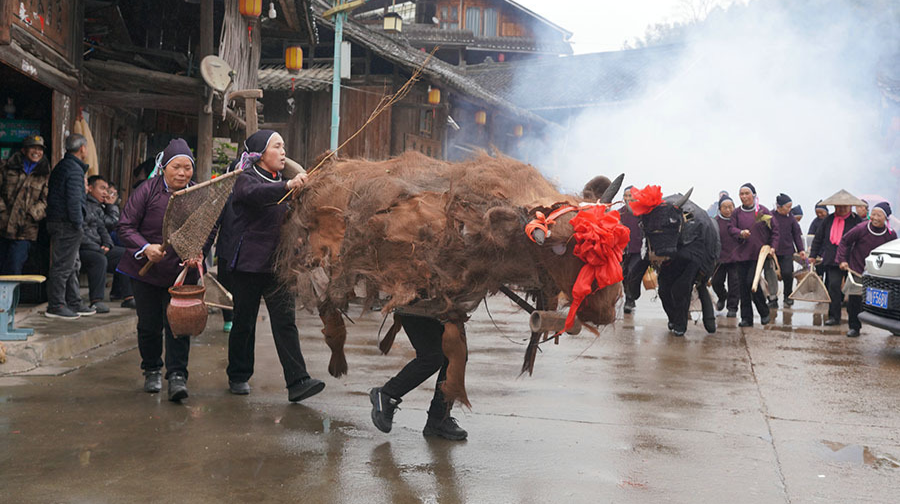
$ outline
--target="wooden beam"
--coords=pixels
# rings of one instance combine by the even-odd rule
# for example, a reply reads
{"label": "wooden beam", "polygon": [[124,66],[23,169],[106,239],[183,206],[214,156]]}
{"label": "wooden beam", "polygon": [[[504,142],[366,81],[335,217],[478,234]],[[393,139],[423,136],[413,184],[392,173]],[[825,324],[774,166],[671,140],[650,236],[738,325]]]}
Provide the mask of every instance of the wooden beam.
{"label": "wooden beam", "polygon": [[255,99],[261,99],[263,96],[263,91],[260,89],[250,89],[246,90],[241,90],[228,93],[228,100],[242,99],[246,99],[250,98]]}
{"label": "wooden beam", "polygon": [[[213,140],[213,120],[212,111],[207,113],[204,106],[200,106],[198,116],[197,173],[197,181],[202,182],[211,179]],[[206,56],[213,54],[214,42],[214,0],[200,0],[200,40],[198,57],[202,60]],[[204,90],[208,93],[212,90]]]}
{"label": "wooden beam", "polygon": [[198,96],[181,96],[133,92],[103,91],[85,91],[83,102],[95,105],[103,105],[122,108],[149,109],[177,112],[191,115],[196,114],[201,102]]}
{"label": "wooden beam", "polygon": [[282,14],[290,29],[295,31],[299,30],[300,24],[295,1],[293,0],[277,0],[281,8]]}
{"label": "wooden beam", "polygon": [[11,17],[12,7],[12,0],[0,0],[0,45],[7,45],[11,43],[10,26],[12,21]]}
{"label": "wooden beam", "polygon": [[361,6],[368,2],[368,0],[353,0],[348,2],[337,5],[325,11],[322,15],[325,19],[333,16],[338,13],[343,12],[349,11]]}
{"label": "wooden beam", "polygon": [[24,74],[48,87],[61,91],[70,96],[74,95],[78,87],[78,79],[62,72],[55,67],[41,60],[24,50],[16,41],[12,40],[9,45],[0,45],[0,60]]}
{"label": "wooden beam", "polygon": [[148,70],[125,64],[95,60],[84,61],[84,68],[102,78],[120,81],[127,80],[133,89],[153,91],[167,91],[173,94],[180,94],[202,96],[205,86],[201,79],[188,77]]}

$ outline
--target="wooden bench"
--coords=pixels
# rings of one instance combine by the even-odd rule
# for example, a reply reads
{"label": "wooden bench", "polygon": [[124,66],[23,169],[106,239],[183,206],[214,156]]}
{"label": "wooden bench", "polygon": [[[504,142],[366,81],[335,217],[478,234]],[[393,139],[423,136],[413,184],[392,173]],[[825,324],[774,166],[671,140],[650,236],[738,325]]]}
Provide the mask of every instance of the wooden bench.
{"label": "wooden bench", "polygon": [[19,298],[19,285],[22,283],[41,283],[47,280],[45,277],[40,275],[0,275],[0,341],[26,340],[29,335],[33,334],[34,330],[29,328],[14,328],[14,322],[15,312]]}

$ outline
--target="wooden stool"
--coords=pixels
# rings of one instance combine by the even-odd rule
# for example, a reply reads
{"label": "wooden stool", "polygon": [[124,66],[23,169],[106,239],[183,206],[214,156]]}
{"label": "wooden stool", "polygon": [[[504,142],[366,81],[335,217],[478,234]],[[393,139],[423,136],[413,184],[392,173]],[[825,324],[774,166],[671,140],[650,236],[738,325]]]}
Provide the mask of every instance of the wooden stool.
{"label": "wooden stool", "polygon": [[45,277],[40,275],[0,275],[0,341],[26,340],[29,335],[33,334],[34,330],[29,328],[14,328],[14,322],[15,310],[19,300],[19,283],[41,283],[47,280]]}

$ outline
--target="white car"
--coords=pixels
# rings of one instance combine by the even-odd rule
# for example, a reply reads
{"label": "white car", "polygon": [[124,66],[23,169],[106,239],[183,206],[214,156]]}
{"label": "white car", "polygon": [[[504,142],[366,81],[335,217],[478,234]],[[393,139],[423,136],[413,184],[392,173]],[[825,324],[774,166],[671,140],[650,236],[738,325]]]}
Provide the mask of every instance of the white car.
{"label": "white car", "polygon": [[894,336],[900,336],[900,238],[876,247],[866,259],[866,267],[862,278],[863,290],[863,311],[859,318],[863,323],[890,331]]}

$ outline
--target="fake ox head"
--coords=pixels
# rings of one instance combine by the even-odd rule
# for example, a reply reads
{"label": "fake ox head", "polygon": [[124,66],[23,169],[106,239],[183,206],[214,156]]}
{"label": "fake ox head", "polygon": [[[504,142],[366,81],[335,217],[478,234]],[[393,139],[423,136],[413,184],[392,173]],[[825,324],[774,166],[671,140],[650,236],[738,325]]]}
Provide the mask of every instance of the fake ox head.
{"label": "fake ox head", "polygon": [[682,229],[685,223],[683,210],[685,205],[689,200],[692,189],[683,196],[673,202],[664,200],[649,212],[641,216],[640,225],[647,240],[650,251],[656,256],[663,257],[674,257],[677,252]]}

